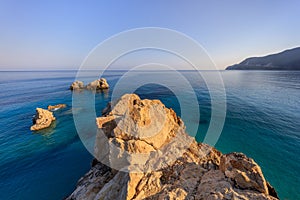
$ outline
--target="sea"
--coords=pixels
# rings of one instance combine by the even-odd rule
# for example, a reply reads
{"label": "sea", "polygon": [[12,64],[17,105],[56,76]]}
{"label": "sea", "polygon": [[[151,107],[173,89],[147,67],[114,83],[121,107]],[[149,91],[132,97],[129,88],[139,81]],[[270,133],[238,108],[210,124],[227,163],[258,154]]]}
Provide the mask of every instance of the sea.
{"label": "sea", "polygon": [[[96,116],[101,116],[101,110],[116,96],[122,93],[121,88],[129,88],[136,83],[137,87],[132,90],[142,98],[159,99],[168,107],[174,109],[179,116],[185,115],[184,121],[188,133],[195,137],[198,142],[203,142],[210,127],[217,123],[222,125],[220,131],[212,144],[223,153],[236,152],[242,152],[256,161],[261,167],[266,178],[277,191],[281,199],[295,200],[300,198],[300,71],[201,71],[199,76],[199,71],[177,71],[187,82],[191,87],[176,78],[172,78],[172,72],[166,71],[138,71],[130,73],[131,81],[124,79],[129,74],[124,71],[106,71],[102,73],[88,71],[81,77],[86,83],[100,76],[106,78],[111,87],[108,91],[102,92],[83,91],[82,94],[76,93],[77,97],[86,95],[88,99],[83,102],[92,103],[90,110],[74,106],[74,93],[68,89],[72,82],[77,79],[78,71],[0,71],[0,200],[14,200],[18,199],[29,200],[55,200],[64,199],[75,189],[77,181],[90,169],[93,157],[82,140],[80,134],[92,134],[95,130],[95,119],[86,118],[86,127],[79,129],[74,120],[74,114],[84,115],[94,111]],[[66,108],[55,111],[56,120],[49,128],[35,132],[29,130],[37,107],[45,108],[49,105],[54,105],[60,103],[68,104]],[[222,100],[221,113],[224,117],[214,118],[212,112],[213,101]],[[218,77],[223,83],[210,87],[203,77]],[[213,97],[214,91],[222,92],[221,96]],[[193,103],[192,96],[196,96],[197,104]],[[119,93],[115,95],[113,91],[119,87]],[[164,80],[164,84],[160,84],[158,80]],[[171,88],[176,88],[175,93]]]}

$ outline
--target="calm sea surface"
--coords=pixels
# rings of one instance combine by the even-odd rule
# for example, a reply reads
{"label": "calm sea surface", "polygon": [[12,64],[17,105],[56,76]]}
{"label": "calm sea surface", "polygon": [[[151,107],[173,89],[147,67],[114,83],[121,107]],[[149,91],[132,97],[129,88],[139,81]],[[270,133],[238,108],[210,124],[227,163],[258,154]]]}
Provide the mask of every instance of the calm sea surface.
{"label": "calm sea surface", "polygon": [[[36,199],[51,200],[62,199],[72,192],[78,179],[89,170],[92,157],[82,144],[75,127],[72,112],[72,94],[68,87],[75,80],[76,71],[20,72],[2,72],[0,74],[0,184],[0,200],[15,199],[31,200]],[[224,153],[235,151],[242,152],[251,157],[261,166],[266,178],[277,190],[281,199],[300,199],[299,189],[300,183],[300,72],[270,71],[221,71],[226,93],[227,107],[225,124],[221,135],[215,147]],[[191,84],[198,98],[201,118],[194,120],[192,108],[188,120],[184,119],[188,131],[193,127],[200,125],[195,139],[202,142],[211,120],[211,96],[204,81],[199,78],[196,72],[190,71],[180,71]],[[182,105],[175,94],[166,87],[155,84],[147,84],[134,91],[143,98],[158,99],[176,111],[178,115],[182,115]],[[46,108],[50,104],[57,104],[66,102],[67,108],[55,112],[56,122],[49,128],[35,133],[30,131],[32,120],[36,107]],[[114,87],[124,72],[120,71],[110,71],[103,74],[112,87],[108,93],[97,93],[85,92],[81,95],[94,96],[96,101],[95,107],[98,115],[110,99]],[[136,72],[132,76],[138,77],[142,80],[148,76],[162,76],[172,85],[182,91],[182,96],[189,97],[188,92],[178,80],[169,78],[169,72]],[[95,130],[94,119],[88,121],[89,125],[84,130],[87,134]],[[93,80],[92,75],[87,72],[85,81]],[[218,72],[201,72],[212,76]],[[78,113],[88,112],[76,107]],[[183,101],[188,104],[189,99],[187,98]]]}

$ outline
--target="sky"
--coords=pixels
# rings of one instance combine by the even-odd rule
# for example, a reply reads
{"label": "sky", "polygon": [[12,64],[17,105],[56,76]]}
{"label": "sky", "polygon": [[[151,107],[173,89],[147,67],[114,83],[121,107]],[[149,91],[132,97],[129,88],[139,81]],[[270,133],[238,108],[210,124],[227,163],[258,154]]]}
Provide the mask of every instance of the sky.
{"label": "sky", "polygon": [[[169,0],[159,1],[154,0],[150,1],[143,0],[133,1],[100,1],[52,0],[47,1],[19,0],[0,0],[0,70],[38,70],[77,69],[92,49],[101,42],[114,35],[130,29],[146,27],[160,27],[178,31],[194,39],[206,50],[218,69],[223,69],[229,65],[237,63],[250,56],[259,56],[281,51],[287,49],[300,46],[300,1],[257,0],[251,1],[228,0],[224,1],[211,0],[203,1],[174,1]],[[148,55],[146,51],[144,54],[127,58],[127,62],[119,62],[118,66],[125,69],[130,59],[146,59]]]}

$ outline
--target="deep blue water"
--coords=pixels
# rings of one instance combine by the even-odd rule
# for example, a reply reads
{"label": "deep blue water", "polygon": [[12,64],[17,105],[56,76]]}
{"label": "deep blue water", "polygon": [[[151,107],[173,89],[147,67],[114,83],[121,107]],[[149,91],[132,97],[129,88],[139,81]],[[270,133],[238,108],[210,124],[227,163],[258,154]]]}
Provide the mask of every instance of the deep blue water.
{"label": "deep blue water", "polygon": [[[74,188],[78,179],[89,170],[92,157],[85,148],[78,137],[74,124],[72,112],[72,94],[68,87],[75,80],[76,71],[49,71],[47,72],[0,72],[0,180],[0,200],[13,199],[61,199],[68,195]],[[300,199],[299,189],[300,183],[300,72],[268,71],[221,71],[226,91],[227,107],[225,124],[221,135],[215,147],[224,153],[235,151],[243,152],[254,159],[262,168],[266,178],[277,190],[281,199]],[[210,122],[211,112],[210,94],[203,80],[199,80],[194,72],[183,71],[181,72],[190,82],[198,98],[201,117],[200,119],[193,119],[193,110],[190,111],[189,120],[184,120],[188,131],[195,126],[200,125],[196,137],[198,141],[202,141]],[[160,99],[169,107],[173,108],[178,115],[182,115],[181,106],[175,94],[167,88],[154,84],[148,84],[135,91],[143,98]],[[31,132],[30,128],[36,107],[46,108],[50,104],[58,103],[67,103],[67,108],[54,112],[57,119],[52,127],[38,132]],[[114,87],[123,72],[119,71],[111,71],[104,74],[111,86],[108,93],[95,93],[97,116],[109,101]],[[168,79],[168,72],[162,72],[170,83],[182,90],[182,95],[188,97],[188,93],[177,80]],[[147,76],[157,76],[154,72],[135,73],[142,80]],[[94,131],[94,126],[89,124],[84,131],[89,134]],[[89,112],[77,108],[79,113]],[[94,94],[86,92],[81,95],[94,95]],[[212,75],[217,72],[202,72]],[[86,80],[91,79],[87,73]],[[94,120],[88,123],[94,124]]]}

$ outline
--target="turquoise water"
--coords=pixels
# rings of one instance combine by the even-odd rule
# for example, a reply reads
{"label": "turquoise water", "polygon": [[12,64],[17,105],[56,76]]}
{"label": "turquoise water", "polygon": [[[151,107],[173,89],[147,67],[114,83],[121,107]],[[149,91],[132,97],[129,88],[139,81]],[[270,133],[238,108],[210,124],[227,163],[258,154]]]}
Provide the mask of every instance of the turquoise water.
{"label": "turquoise water", "polygon": [[[67,88],[74,80],[76,71],[49,71],[47,72],[0,72],[0,84],[1,88],[0,101],[0,199],[52,199],[62,199],[70,193],[74,188],[78,179],[89,169],[92,158],[80,141],[75,128],[71,109],[72,103],[72,93]],[[252,71],[222,71],[227,97],[227,108],[225,126],[215,147],[225,153],[235,151],[243,152],[254,159],[261,167],[267,179],[277,190],[281,199],[300,199],[299,191],[300,185],[300,72]],[[203,81],[198,79],[194,72],[182,71],[181,73],[190,81],[197,95],[201,116],[200,120],[194,119],[192,110],[190,116],[191,120],[185,120],[188,132],[192,126],[200,126],[196,137],[198,141],[202,141],[204,137],[210,121],[211,106],[209,93]],[[57,119],[52,127],[35,133],[29,130],[36,107],[46,108],[50,104],[58,103],[67,103],[67,108],[54,112]],[[180,105],[175,95],[165,87],[154,84],[148,84],[135,91],[143,98],[158,98],[181,115]],[[122,71],[111,71],[104,74],[112,87],[108,93],[95,93],[96,103],[95,107],[98,115],[110,99],[113,88],[123,73]],[[88,133],[93,132],[95,127],[89,125],[84,131]],[[146,76],[153,76],[153,71],[146,74],[135,74],[142,78]],[[172,83],[180,89],[181,85],[174,79]],[[182,96],[188,92],[182,88]],[[169,72],[162,72],[167,77]],[[217,72],[202,72],[212,74]],[[91,79],[88,74],[86,79]],[[83,113],[88,111],[78,110]]]}

